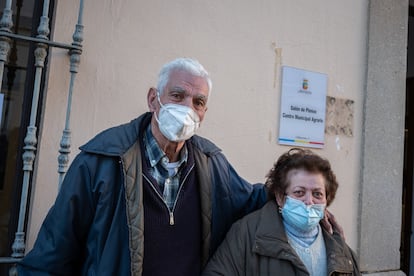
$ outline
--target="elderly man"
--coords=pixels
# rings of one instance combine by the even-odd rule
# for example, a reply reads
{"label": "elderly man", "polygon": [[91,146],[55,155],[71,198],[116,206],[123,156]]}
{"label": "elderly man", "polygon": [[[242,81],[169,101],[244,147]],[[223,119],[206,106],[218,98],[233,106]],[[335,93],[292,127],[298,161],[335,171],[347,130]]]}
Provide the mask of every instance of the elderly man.
{"label": "elderly man", "polygon": [[149,111],[129,123],[103,131],[81,148],[81,152],[72,162],[55,203],[49,212],[41,228],[34,247],[18,266],[19,275],[190,275],[199,275],[209,258],[221,242],[232,223],[244,215],[262,206],[267,198],[263,184],[251,185],[238,175],[217,146],[204,138],[194,135],[206,113],[209,94],[212,86],[209,75],[200,63],[193,59],[179,58],[164,65],[160,72],[157,86],[149,89],[147,97]]}

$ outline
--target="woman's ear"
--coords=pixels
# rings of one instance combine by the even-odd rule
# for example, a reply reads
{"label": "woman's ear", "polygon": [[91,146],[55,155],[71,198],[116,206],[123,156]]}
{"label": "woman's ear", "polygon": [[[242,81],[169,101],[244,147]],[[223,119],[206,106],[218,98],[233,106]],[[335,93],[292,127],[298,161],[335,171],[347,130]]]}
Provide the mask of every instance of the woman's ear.
{"label": "woman's ear", "polygon": [[279,207],[283,207],[285,202],[285,196],[284,194],[280,194],[276,192],[275,193],[275,198],[277,203]]}

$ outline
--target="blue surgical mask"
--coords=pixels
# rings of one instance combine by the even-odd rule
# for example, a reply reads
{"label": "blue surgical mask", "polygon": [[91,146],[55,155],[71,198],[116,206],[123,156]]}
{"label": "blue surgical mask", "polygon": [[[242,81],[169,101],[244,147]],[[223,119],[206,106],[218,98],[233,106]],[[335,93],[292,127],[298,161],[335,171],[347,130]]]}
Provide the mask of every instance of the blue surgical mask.
{"label": "blue surgical mask", "polygon": [[298,230],[305,231],[310,231],[314,229],[318,225],[320,221],[324,216],[325,204],[318,204],[306,205],[303,201],[293,198],[289,196],[286,196],[285,204],[282,209],[282,216],[285,222],[291,226]]}

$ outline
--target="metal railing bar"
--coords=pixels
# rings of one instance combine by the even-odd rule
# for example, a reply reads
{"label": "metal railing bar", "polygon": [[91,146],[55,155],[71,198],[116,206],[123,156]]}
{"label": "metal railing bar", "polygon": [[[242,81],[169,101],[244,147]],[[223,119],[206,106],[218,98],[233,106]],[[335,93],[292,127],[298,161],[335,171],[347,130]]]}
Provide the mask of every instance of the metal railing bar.
{"label": "metal railing bar", "polygon": [[18,262],[22,260],[22,258],[5,257],[4,257],[0,257],[0,264],[8,264],[8,263],[12,264]]}
{"label": "metal railing bar", "polygon": [[[37,128],[36,123],[37,113],[37,109],[39,101],[41,79],[47,55],[47,45],[43,43],[38,43],[34,53],[35,57],[35,77],[33,91],[31,110],[29,126],[27,128],[26,136],[24,140],[25,146],[23,147],[24,151],[22,158],[23,158],[23,179],[18,223],[17,230],[15,234],[15,239],[12,245],[12,257],[23,257],[25,252],[25,228],[24,224],[27,210],[28,196],[29,185],[34,162],[36,157],[37,143]],[[37,37],[43,40],[47,40],[47,36],[49,35],[48,19],[49,1],[45,0],[43,4],[43,14],[40,19]]]}
{"label": "metal railing bar", "polygon": [[30,37],[22,35],[11,33],[6,31],[0,30],[0,37],[6,37],[16,39],[16,40],[29,41],[37,43],[41,43],[46,44],[53,47],[61,48],[71,50],[77,50],[82,51],[82,47],[81,45],[73,44],[67,44],[48,40],[48,39],[41,38],[35,37]]}

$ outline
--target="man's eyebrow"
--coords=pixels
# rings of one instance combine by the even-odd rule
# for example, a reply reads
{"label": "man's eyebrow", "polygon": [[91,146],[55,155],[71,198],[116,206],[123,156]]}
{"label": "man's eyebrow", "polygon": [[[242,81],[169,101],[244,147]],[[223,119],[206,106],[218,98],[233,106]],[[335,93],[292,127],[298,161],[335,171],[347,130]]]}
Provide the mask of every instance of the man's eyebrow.
{"label": "man's eyebrow", "polygon": [[[187,93],[187,90],[181,87],[173,87],[167,92],[170,93]],[[207,100],[209,96],[201,94],[198,94],[194,96],[195,98],[200,99]]]}
{"label": "man's eyebrow", "polygon": [[206,100],[208,99],[208,96],[200,94],[199,94],[195,96],[197,97],[195,98]]}
{"label": "man's eyebrow", "polygon": [[171,92],[186,93],[186,90],[184,88],[180,87],[173,87],[168,91]]}

